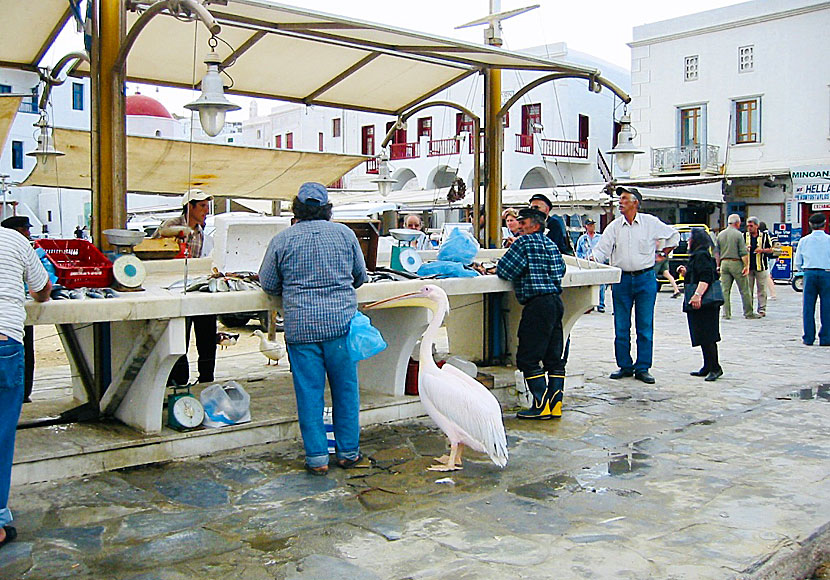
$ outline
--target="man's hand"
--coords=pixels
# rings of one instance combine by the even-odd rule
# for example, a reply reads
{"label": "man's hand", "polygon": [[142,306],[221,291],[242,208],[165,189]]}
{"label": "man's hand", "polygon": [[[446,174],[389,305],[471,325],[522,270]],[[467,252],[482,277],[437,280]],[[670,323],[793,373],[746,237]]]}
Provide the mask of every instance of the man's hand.
{"label": "man's hand", "polygon": [[742,275],[744,276],[748,275],[749,270],[749,266],[748,265],[744,265],[742,269]]}
{"label": "man's hand", "polygon": [[160,228],[158,232],[161,237],[167,237],[184,238],[188,236],[192,233],[192,229],[190,227],[183,225],[179,225],[175,226],[169,226]]}
{"label": "man's hand", "polygon": [[677,267],[677,274],[685,277],[686,269],[686,267],[682,265]]}

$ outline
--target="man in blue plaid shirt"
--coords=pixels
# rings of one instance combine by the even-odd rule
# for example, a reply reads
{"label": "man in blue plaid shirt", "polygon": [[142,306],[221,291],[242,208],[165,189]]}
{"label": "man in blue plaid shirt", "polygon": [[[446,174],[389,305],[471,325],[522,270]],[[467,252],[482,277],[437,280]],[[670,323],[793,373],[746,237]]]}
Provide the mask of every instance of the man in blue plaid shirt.
{"label": "man in blue plaid shirt", "polygon": [[534,399],[532,406],[517,413],[519,419],[545,420],[561,416],[565,374],[564,343],[562,320],[564,308],[561,298],[561,281],[565,273],[566,265],[556,245],[544,235],[545,213],[533,208],[520,209],[518,218],[522,234],[498,262],[497,275],[501,278],[513,282],[517,299],[524,306],[518,332],[517,366],[523,374]]}
{"label": "man in blue plaid shirt", "polygon": [[279,233],[272,239],[264,256],[259,275],[263,290],[269,294],[282,296],[286,343],[297,402],[299,422],[304,444],[306,470],[315,475],[326,475],[329,463],[328,444],[323,418],[325,381],[328,376],[332,400],[337,465],[346,468],[358,466],[362,458],[359,449],[359,401],[357,363],[353,361],[347,347],[347,338],[350,322],[357,309],[356,289],[367,280],[364,259],[356,236],[346,225],[331,222],[331,206],[325,186],[318,183],[304,183],[293,201],[292,210],[297,223]]}

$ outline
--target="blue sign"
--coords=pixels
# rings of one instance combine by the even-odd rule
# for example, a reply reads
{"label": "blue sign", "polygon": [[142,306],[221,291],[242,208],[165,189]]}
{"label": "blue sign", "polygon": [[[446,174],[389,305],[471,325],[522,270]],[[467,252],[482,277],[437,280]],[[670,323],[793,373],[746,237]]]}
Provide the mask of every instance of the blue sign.
{"label": "blue sign", "polygon": [[775,223],[773,226],[773,231],[770,233],[777,238],[778,242],[782,245],[791,245],[792,223]]}

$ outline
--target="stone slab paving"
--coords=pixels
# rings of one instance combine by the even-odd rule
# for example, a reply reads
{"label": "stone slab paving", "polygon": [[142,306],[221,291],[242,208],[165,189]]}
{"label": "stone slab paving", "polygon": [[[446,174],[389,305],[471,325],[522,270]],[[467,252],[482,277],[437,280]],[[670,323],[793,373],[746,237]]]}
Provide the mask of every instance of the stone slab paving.
{"label": "stone slab paving", "polygon": [[334,468],[325,479],[303,473],[298,443],[280,443],[186,461],[111,472],[91,477],[13,488],[11,501],[21,538],[0,551],[0,578],[110,578],[118,580],[179,580],[192,578],[305,579],[535,578],[716,579],[751,575],[769,559],[790,552],[830,520],[830,421],[830,402],[820,384],[830,383],[830,349],[800,345],[800,296],[781,286],[778,299],[769,303],[767,318],[757,321],[735,319],[723,323],[722,358],[726,373],[722,380],[708,384],[687,374],[699,366],[699,352],[691,349],[679,302],[664,292],[658,297],[654,385],[606,378],[614,370],[612,320],[610,314],[584,316],[573,333],[569,371],[585,374],[585,384],[566,393],[565,416],[559,421],[521,423],[505,411],[511,459],[505,470],[495,467],[482,455],[468,454],[463,472],[442,475],[424,470],[445,448],[443,435],[426,419],[365,428],[361,445],[377,462],[372,469],[346,471]]}

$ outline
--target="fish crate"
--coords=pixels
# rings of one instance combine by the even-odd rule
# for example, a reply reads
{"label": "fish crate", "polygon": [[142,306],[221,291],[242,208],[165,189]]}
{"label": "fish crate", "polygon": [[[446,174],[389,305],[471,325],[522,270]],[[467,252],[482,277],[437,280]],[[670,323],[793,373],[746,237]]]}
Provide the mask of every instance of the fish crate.
{"label": "fish crate", "polygon": [[35,246],[44,250],[49,261],[54,265],[59,284],[70,289],[85,287],[99,288],[111,286],[113,279],[113,265],[105,255],[89,241],[77,239],[46,239],[35,240]]}

